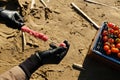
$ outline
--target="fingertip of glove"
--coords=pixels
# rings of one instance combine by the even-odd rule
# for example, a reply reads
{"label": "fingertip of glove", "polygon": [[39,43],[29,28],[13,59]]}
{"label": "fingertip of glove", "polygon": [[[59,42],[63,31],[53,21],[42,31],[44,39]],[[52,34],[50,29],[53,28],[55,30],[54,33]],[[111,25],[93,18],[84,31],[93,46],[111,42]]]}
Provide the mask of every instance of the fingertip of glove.
{"label": "fingertip of glove", "polygon": [[68,41],[66,40],[64,40],[64,42],[66,45],[66,47],[69,47],[70,45]]}
{"label": "fingertip of glove", "polygon": [[54,48],[58,48],[57,47],[53,42],[49,44],[50,47],[54,49]]}
{"label": "fingertip of glove", "polygon": [[64,40],[64,43],[69,42],[66,40]]}

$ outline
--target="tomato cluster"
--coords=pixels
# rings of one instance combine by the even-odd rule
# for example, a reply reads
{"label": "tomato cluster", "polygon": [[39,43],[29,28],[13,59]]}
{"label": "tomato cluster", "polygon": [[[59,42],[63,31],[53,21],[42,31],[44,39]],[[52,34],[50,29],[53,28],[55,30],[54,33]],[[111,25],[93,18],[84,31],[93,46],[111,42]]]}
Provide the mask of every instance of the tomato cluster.
{"label": "tomato cluster", "polygon": [[102,34],[102,38],[103,42],[104,43],[103,48],[107,55],[111,55],[112,54],[117,55],[118,58],[120,58],[120,28],[116,25],[112,23],[109,22],[105,24],[107,24],[107,29],[103,30]]}

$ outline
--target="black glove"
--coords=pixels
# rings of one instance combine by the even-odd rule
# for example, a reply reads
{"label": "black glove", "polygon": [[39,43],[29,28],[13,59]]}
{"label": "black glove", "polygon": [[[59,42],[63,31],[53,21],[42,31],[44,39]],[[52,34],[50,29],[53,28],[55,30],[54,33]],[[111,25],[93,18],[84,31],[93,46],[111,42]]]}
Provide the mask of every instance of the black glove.
{"label": "black glove", "polygon": [[68,41],[65,40],[64,42],[66,45],[66,47],[58,47],[53,44],[50,44],[50,48],[51,47],[49,50],[41,52],[38,52],[36,53],[39,58],[40,58],[42,63],[45,64],[58,64],[64,57],[67,53],[70,45],[69,45]]}
{"label": "black glove", "polygon": [[23,19],[17,11],[3,10],[5,9],[0,8],[0,19],[1,17],[3,21],[4,20],[7,26],[8,26],[15,29],[19,29],[19,31],[24,24],[23,23]]}
{"label": "black glove", "polygon": [[64,57],[67,53],[69,49],[70,44],[68,43],[69,42],[65,40],[64,43],[66,44],[66,48],[62,47],[58,47],[53,44],[50,44],[50,48],[51,46],[50,50],[45,51],[41,52],[37,51],[36,53],[32,55],[19,65],[20,68],[21,66],[21,69],[25,72],[27,80],[29,80],[30,77],[32,73],[36,71],[39,67],[45,64],[58,64]]}

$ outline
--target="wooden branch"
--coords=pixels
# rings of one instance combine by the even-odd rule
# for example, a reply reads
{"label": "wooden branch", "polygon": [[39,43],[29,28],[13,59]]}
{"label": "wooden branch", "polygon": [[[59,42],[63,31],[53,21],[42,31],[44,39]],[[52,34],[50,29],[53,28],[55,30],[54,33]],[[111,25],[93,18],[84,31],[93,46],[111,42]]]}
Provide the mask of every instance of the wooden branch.
{"label": "wooden branch", "polygon": [[31,0],[31,8],[29,9],[33,9],[35,6],[36,5],[35,0]]}
{"label": "wooden branch", "polygon": [[74,63],[73,63],[72,67],[75,69],[80,70],[85,70],[82,65]]}
{"label": "wooden branch", "polygon": [[43,1],[45,0],[40,0],[41,2],[44,6],[45,7],[47,8],[47,4]]}
{"label": "wooden branch", "polygon": [[95,27],[97,30],[101,27],[99,26],[88,16],[78,7],[73,3],[70,4],[81,14],[91,23],[92,23],[94,27]]}
{"label": "wooden branch", "polygon": [[118,8],[116,7],[111,6],[106,4],[95,1],[91,0],[83,0],[87,2],[96,4],[105,6],[118,10]]}
{"label": "wooden branch", "polygon": [[24,32],[22,30],[22,51],[24,52],[26,44],[26,40]]}

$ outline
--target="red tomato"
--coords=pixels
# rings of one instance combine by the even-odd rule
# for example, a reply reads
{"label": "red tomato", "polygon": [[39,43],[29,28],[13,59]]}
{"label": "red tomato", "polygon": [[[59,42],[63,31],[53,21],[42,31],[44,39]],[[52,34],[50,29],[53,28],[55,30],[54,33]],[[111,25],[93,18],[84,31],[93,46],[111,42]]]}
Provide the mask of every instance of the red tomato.
{"label": "red tomato", "polygon": [[104,45],[106,45],[110,46],[110,43],[109,42],[105,42]]}
{"label": "red tomato", "polygon": [[120,29],[118,30],[119,32],[120,35]]}
{"label": "red tomato", "polygon": [[119,33],[118,29],[117,31],[116,29],[113,34],[116,35],[120,34]]}
{"label": "red tomato", "polygon": [[104,45],[103,49],[106,51],[110,50],[110,47],[108,45]]}
{"label": "red tomato", "polygon": [[107,24],[109,28],[113,28],[114,26],[114,24],[110,22],[107,23]]}
{"label": "red tomato", "polygon": [[48,39],[48,37],[47,36],[44,36],[43,35],[42,40],[47,41]]}
{"label": "red tomato", "polygon": [[115,44],[111,44],[110,46],[111,48],[115,48]]}
{"label": "red tomato", "polygon": [[117,43],[116,45],[117,46],[115,47],[120,49],[120,43]]}
{"label": "red tomato", "polygon": [[60,43],[60,45],[58,46],[62,47],[66,47],[66,44],[64,43]]}
{"label": "red tomato", "polygon": [[111,34],[115,33],[114,32],[114,29],[110,29],[107,31]]}
{"label": "red tomato", "polygon": [[103,36],[107,36],[108,35],[108,31],[107,30],[103,30],[102,35]]}
{"label": "red tomato", "polygon": [[110,55],[111,54],[111,50],[109,50],[105,52],[107,53],[105,54]]}
{"label": "red tomato", "polygon": [[119,49],[117,48],[111,48],[111,52],[115,53],[119,53]]}
{"label": "red tomato", "polygon": [[120,58],[120,53],[117,54],[118,58]]}
{"label": "red tomato", "polygon": [[119,27],[118,26],[114,26],[113,29],[115,30],[119,30]]}
{"label": "red tomato", "polygon": [[110,38],[108,40],[109,43],[114,43],[114,39]]}
{"label": "red tomato", "polygon": [[120,32],[118,35],[118,38],[120,38]]}
{"label": "red tomato", "polygon": [[108,41],[108,36],[104,36],[103,39],[104,42]]}

